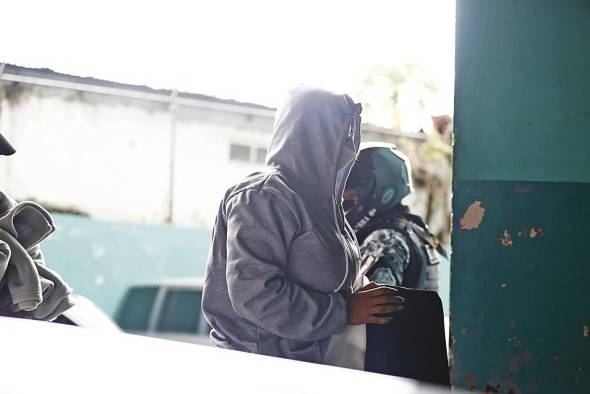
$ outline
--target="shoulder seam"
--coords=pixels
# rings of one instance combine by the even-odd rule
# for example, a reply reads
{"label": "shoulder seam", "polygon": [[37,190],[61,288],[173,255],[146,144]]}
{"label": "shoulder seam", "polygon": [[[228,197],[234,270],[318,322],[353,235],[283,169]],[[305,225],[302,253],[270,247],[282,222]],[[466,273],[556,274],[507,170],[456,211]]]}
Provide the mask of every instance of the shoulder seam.
{"label": "shoulder seam", "polygon": [[[300,231],[301,229],[301,220],[299,216],[295,210],[286,198],[281,194],[271,190],[265,189],[261,187],[246,187],[246,188],[233,192],[228,196],[227,201],[228,202],[238,195],[248,192],[255,192],[275,196],[279,200],[287,207],[288,207],[299,226]],[[269,174],[264,178],[263,183],[266,181],[271,174]]]}

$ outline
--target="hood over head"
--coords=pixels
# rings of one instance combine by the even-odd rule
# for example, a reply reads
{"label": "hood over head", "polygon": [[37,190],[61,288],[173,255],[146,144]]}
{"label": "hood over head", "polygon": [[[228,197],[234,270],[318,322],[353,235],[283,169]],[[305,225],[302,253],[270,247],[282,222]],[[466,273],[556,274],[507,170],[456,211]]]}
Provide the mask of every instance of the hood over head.
{"label": "hood over head", "polygon": [[323,90],[306,87],[299,87],[290,91],[286,101],[276,114],[274,133],[268,148],[266,164],[280,169],[290,181],[311,191],[326,197],[333,195],[340,199],[349,173],[360,145],[360,121],[361,105],[354,103],[348,95],[331,93]]}

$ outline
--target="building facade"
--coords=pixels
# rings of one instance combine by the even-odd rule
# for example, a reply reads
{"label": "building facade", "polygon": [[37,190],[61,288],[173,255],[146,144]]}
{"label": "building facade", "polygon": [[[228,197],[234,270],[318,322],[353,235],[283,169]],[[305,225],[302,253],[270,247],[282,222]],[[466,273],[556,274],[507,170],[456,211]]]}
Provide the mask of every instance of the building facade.
{"label": "building facade", "polygon": [[[45,69],[32,69],[4,64],[0,69],[0,128],[18,150],[18,154],[0,162],[0,186],[19,199],[39,201],[53,210],[80,213],[94,218],[142,223],[169,223],[191,227],[210,226],[214,219],[219,202],[226,188],[242,177],[258,169],[262,165],[273,128],[274,109],[258,105],[193,94],[170,91],[61,74]],[[365,140],[409,141],[412,146],[424,139],[419,135],[405,135],[365,125],[363,132]]]}
{"label": "building facade", "polygon": [[[171,278],[204,275],[211,228],[221,198],[227,187],[242,177],[262,167],[273,128],[274,108],[193,94],[159,90],[61,74],[44,69],[32,69],[0,64],[0,129],[17,149],[17,154],[0,161],[0,187],[19,200],[38,201],[52,212],[58,229],[42,246],[49,266],[59,272],[78,294],[88,297],[107,313],[115,316],[120,301],[129,286]],[[403,134],[363,124],[363,140],[394,142],[414,160],[426,141],[423,135]],[[422,214],[427,211],[428,188],[418,182],[413,205]],[[448,305],[448,263],[441,277],[441,296]]]}

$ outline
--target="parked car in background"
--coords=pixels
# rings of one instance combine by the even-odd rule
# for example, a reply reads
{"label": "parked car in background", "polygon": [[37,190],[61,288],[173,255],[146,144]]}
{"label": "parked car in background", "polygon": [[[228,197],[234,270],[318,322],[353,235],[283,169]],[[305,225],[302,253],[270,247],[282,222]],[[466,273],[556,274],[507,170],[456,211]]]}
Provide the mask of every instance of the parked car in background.
{"label": "parked car in background", "polygon": [[116,320],[120,327],[126,332],[187,342],[210,345],[209,336],[210,328],[202,313],[201,306],[203,283],[202,279],[192,278],[185,278],[181,279],[169,279],[149,284],[136,285],[129,288],[119,306]]}
{"label": "parked car in background", "polygon": [[87,328],[97,329],[109,331],[120,332],[121,330],[115,322],[100,309],[89,299],[80,295],[74,295],[71,296],[74,302],[74,306],[56,318],[53,322]]}

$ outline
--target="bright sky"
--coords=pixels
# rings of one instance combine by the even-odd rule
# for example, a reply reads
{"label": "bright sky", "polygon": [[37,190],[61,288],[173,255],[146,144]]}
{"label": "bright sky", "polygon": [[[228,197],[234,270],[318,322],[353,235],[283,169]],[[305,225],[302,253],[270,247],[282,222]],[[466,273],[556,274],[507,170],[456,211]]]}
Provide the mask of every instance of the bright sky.
{"label": "bright sky", "polygon": [[276,106],[289,87],[299,83],[314,84],[355,95],[368,68],[373,65],[391,65],[410,62],[420,63],[441,89],[440,108],[436,112],[450,112],[452,108],[452,92],[454,73],[454,0],[364,0],[360,1],[298,0],[231,0],[187,1],[173,0],[141,1],[119,0],[83,1],[44,0],[40,1],[7,1],[0,3],[2,38],[0,61],[31,67],[47,67],[59,72],[152,86],[158,88],[170,88]]}

